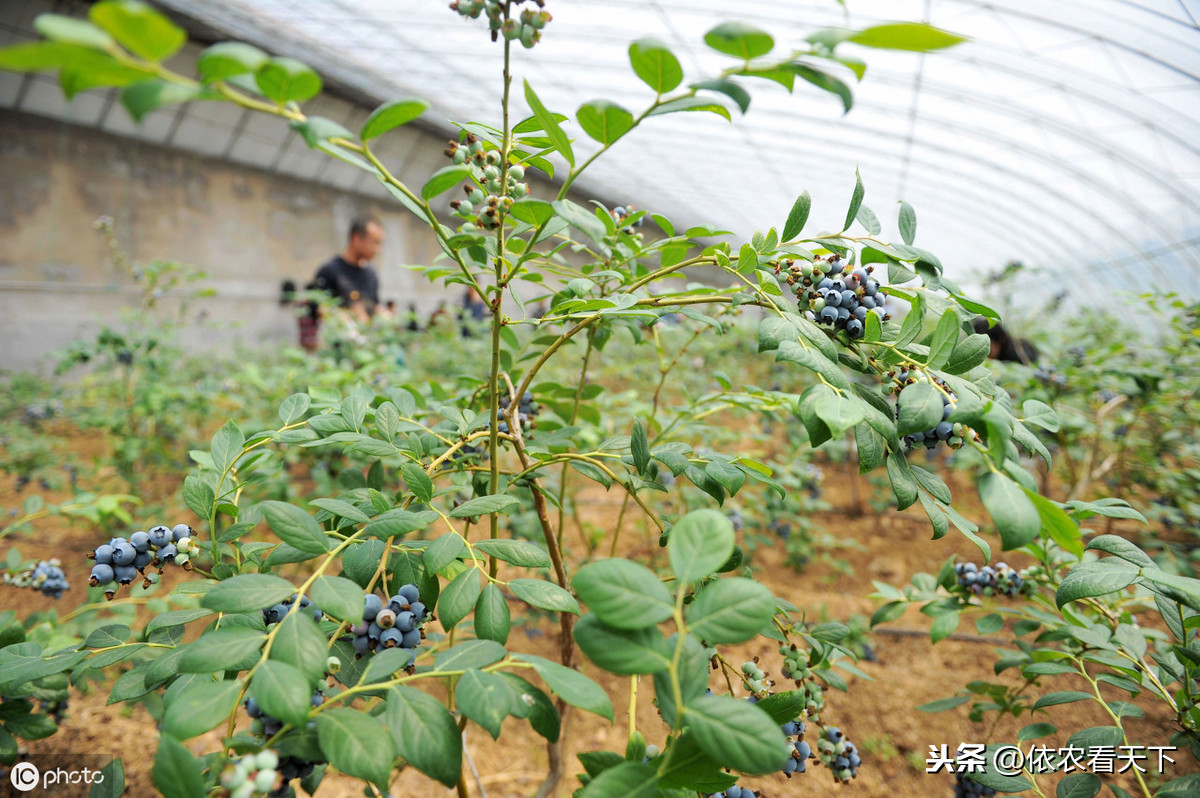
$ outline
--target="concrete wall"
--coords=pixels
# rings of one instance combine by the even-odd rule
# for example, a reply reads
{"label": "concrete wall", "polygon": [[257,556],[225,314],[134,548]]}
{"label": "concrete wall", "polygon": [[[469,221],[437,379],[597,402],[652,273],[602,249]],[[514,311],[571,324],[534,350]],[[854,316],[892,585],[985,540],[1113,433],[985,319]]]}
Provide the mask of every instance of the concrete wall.
{"label": "concrete wall", "polygon": [[432,262],[438,251],[429,230],[405,210],[385,201],[231,164],[22,113],[0,110],[0,325],[0,369],[38,368],[47,353],[118,318],[123,307],[137,306],[141,289],[118,267],[103,237],[92,228],[96,217],[112,216],[120,245],[134,261],[175,260],[207,273],[218,296],[193,303],[187,340],[193,347],[217,345],[238,338],[263,344],[295,341],[296,321],[277,301],[281,280],[308,281],[319,264],[341,250],[351,217],[372,212],[383,220],[386,241],[375,262],[381,278],[382,296],[431,308],[444,292],[400,264]]}

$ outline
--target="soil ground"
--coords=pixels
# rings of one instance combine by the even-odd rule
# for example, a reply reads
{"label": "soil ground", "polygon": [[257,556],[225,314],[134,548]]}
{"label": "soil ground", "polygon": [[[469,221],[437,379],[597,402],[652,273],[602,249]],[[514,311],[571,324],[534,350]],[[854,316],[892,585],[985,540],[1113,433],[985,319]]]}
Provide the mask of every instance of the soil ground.
{"label": "soil ground", "polygon": [[[952,695],[973,680],[1016,683],[1012,670],[996,678],[992,671],[998,641],[1012,638],[1004,631],[987,640],[976,640],[968,620],[958,630],[971,633],[930,645],[927,617],[912,611],[870,636],[878,660],[859,664],[872,680],[849,676],[850,694],[829,690],[823,722],[841,727],[859,746],[864,761],[856,782],[840,788],[819,765],[789,780],[781,776],[742,779],[766,798],[829,794],[839,789],[868,798],[923,798],[952,795],[953,776],[925,774],[925,760],[931,745],[983,742],[991,725],[971,723],[965,707],[934,715],[915,711],[916,706]],[[799,574],[785,565],[782,550],[763,547],[754,552],[751,563],[757,577],[776,594],[806,609],[810,616],[834,621],[871,613],[879,604],[867,598],[873,579],[903,586],[916,571],[935,573],[950,554],[979,561],[979,550],[956,532],[932,542],[928,522],[919,510],[853,517],[849,507],[837,507],[816,519],[821,527],[844,541],[855,541],[860,548],[835,554],[852,562],[853,576],[814,563]],[[67,715],[58,735],[24,744],[30,754],[124,754],[128,796],[153,796],[150,773],[156,731],[154,722],[144,707],[106,706],[107,690],[103,686],[83,693],[73,690]],[[467,729],[467,751],[479,778],[468,778],[470,795],[503,798],[534,795],[546,771],[547,753],[543,742],[524,721],[508,718],[498,743],[472,723]],[[585,662],[583,669],[605,687],[617,709],[615,723],[577,710],[569,714],[565,775],[556,794],[569,795],[581,770],[576,753],[601,749],[623,751],[628,723],[629,679],[605,676]],[[101,534],[53,518],[39,524],[36,535],[18,534],[13,542],[26,557],[60,556],[72,585],[86,585],[88,566],[82,554],[101,541]],[[1069,731],[1111,723],[1094,701],[1053,707],[1050,713],[1001,720],[993,739],[1011,741],[1029,722],[1050,721]],[[558,625],[543,621],[513,626],[510,648],[554,658],[558,657]],[[1125,720],[1132,740],[1147,746],[1166,746],[1172,732],[1172,721],[1161,705],[1145,700],[1146,718]],[[581,516],[589,523],[612,528],[622,496],[597,490],[580,496]],[[409,768],[397,776],[390,789],[393,796],[438,796],[455,794]],[[665,729],[650,702],[649,678],[640,690],[637,725],[653,743],[662,744]],[[735,664],[756,654],[767,672],[778,672],[777,647],[765,641],[735,648],[727,655]],[[3,588],[4,603],[23,616],[54,605],[35,592]],[[626,524],[619,550],[644,557],[657,552],[657,540],[647,537],[633,521]],[[325,797],[363,795],[355,781],[329,774],[318,794]],[[832,464],[825,480],[827,500],[837,505],[839,481],[857,478]],[[1039,688],[1041,692],[1086,689],[1086,684],[1060,676]],[[1182,751],[1160,781],[1176,778],[1195,766]],[[215,732],[188,742],[193,751],[213,751],[219,743]],[[0,506],[14,505],[13,480],[0,480]],[[90,457],[99,444],[85,437],[75,439],[74,448]],[[1037,739],[1036,744],[1064,745],[1067,733]],[[955,491],[970,511],[973,491],[965,486]],[[157,481],[153,488],[168,497],[179,486]],[[82,591],[71,590],[59,612],[74,606]],[[515,600],[510,606],[515,621],[529,609]],[[1128,774],[1114,778],[1124,788],[1137,788]],[[1042,788],[1050,795],[1057,777],[1045,777]],[[723,680],[714,673],[712,687],[724,690]],[[174,569],[170,582],[184,576]]]}

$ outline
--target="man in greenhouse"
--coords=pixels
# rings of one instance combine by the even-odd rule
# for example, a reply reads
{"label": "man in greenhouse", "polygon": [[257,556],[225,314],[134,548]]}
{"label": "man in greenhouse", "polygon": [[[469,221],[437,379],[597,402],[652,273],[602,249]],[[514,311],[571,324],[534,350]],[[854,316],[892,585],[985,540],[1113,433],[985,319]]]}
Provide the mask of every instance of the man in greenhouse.
{"label": "man in greenhouse", "polygon": [[344,251],[321,266],[309,288],[323,291],[331,295],[359,321],[366,322],[374,315],[379,304],[379,286],[377,273],[370,262],[377,254],[383,240],[383,229],[379,220],[372,217],[359,217],[352,222],[347,243]]}

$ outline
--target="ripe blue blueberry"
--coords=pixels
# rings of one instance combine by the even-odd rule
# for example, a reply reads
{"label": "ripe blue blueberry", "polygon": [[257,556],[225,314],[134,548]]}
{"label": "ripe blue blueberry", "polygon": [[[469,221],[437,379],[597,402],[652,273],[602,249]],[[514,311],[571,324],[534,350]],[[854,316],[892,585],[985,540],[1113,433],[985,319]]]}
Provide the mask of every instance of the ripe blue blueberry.
{"label": "ripe blue blueberry", "polygon": [[136,557],[137,553],[133,546],[126,539],[119,539],[112,547],[112,563],[117,566],[123,566],[132,565]]}
{"label": "ripe blue blueberry", "polygon": [[140,553],[149,551],[150,543],[149,535],[143,531],[137,531],[132,534],[129,539],[130,544],[134,547],[136,551]]}
{"label": "ripe blue blueberry", "polygon": [[97,564],[113,565],[113,548],[107,543],[96,548],[94,552],[94,559]]}

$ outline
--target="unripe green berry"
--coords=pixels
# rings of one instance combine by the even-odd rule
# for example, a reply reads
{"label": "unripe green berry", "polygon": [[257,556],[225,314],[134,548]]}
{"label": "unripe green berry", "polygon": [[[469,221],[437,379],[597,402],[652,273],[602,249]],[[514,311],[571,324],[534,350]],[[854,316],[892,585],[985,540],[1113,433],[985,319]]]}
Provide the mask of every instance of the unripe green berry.
{"label": "unripe green berry", "polygon": [[518,181],[522,180],[525,174],[525,168],[519,164],[509,166],[508,175]]}
{"label": "unripe green berry", "polygon": [[273,750],[265,749],[254,756],[254,763],[259,770],[274,770],[278,765],[279,761],[279,757]]}

